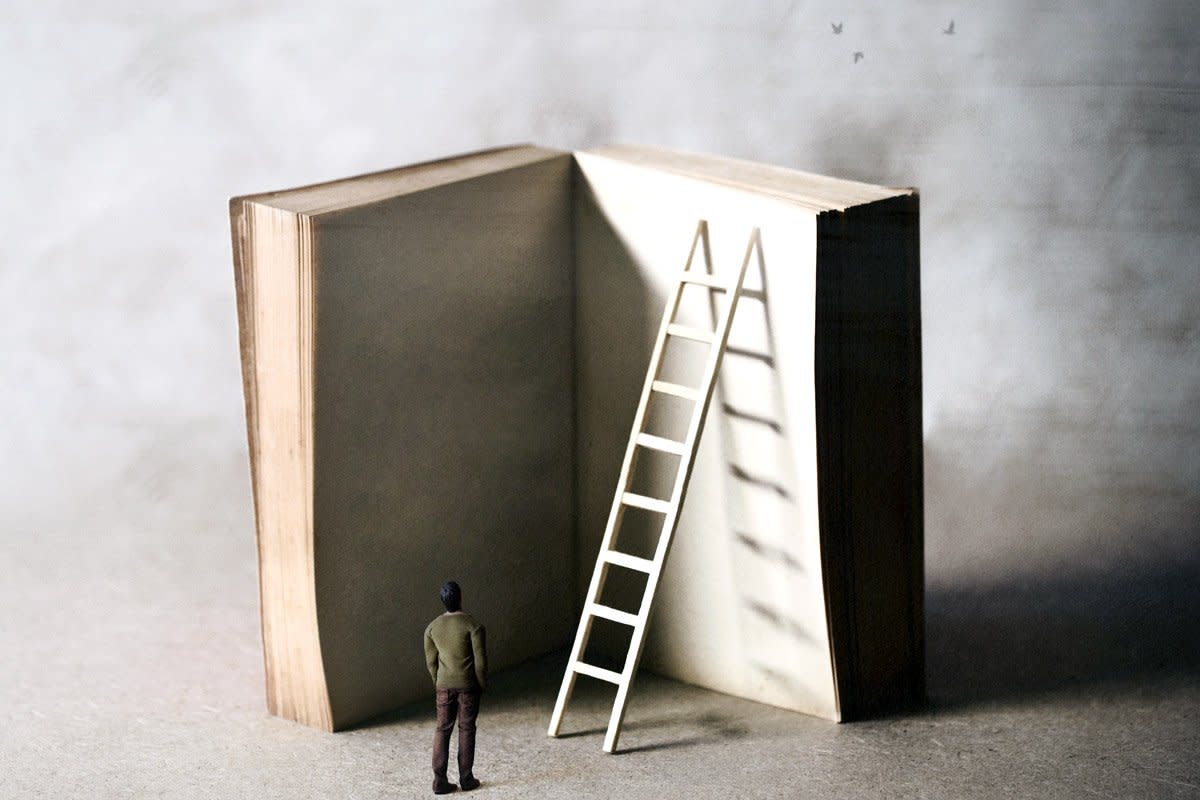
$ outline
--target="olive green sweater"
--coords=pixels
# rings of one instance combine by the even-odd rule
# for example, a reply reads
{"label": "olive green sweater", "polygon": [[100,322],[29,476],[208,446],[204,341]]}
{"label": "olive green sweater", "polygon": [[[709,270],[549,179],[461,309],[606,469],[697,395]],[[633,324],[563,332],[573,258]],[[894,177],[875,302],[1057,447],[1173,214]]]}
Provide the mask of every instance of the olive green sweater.
{"label": "olive green sweater", "polygon": [[442,614],[430,623],[424,634],[424,647],[427,667],[437,689],[486,689],[487,667],[485,629],[468,614],[459,612]]}

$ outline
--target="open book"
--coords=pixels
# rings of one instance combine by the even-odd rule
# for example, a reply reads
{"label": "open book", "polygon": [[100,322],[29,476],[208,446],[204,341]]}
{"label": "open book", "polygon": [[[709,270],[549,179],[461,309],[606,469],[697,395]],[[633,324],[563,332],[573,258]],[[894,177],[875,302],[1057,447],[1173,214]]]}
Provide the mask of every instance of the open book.
{"label": "open book", "polygon": [[[748,276],[651,622],[642,667],[690,683],[835,720],[865,716],[919,699],[923,690],[923,529],[918,207],[915,193],[742,162],[625,145],[571,153],[520,145],[308,187],[233,199],[231,211],[247,419],[256,514],[268,707],[272,713],[334,731],[429,694],[420,639],[444,579],[461,582],[465,607],[488,626],[490,663],[497,669],[570,646],[598,548],[665,297],[686,261],[698,222],[706,221],[716,273],[739,268],[750,230],[760,229],[762,261]],[[589,660],[620,652],[620,643],[598,630]],[[701,319],[708,307],[700,296],[680,312]],[[614,606],[639,589],[613,581]],[[637,479],[653,484],[660,468],[650,459]],[[676,424],[665,405],[658,425]],[[637,531],[621,547],[636,554]]]}

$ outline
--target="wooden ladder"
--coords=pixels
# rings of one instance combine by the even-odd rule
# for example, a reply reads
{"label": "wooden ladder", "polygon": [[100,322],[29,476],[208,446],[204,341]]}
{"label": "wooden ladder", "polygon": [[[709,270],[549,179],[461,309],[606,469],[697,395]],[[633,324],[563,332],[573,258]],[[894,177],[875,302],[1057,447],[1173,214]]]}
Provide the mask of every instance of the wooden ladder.
{"label": "wooden ladder", "polygon": [[[577,676],[583,674],[618,686],[603,746],[604,752],[615,752],[631,684],[643,649],[646,628],[656,590],[675,533],[708,408],[751,256],[757,248],[761,260],[760,229],[753,229],[737,278],[732,284],[723,283],[713,274],[706,221],[699,221],[687,262],[665,307],[618,480],[615,495],[583,609],[582,615],[548,730],[549,736],[557,736]],[[647,448],[680,456],[670,500],[660,499],[628,492],[638,448]],[[710,344],[701,386],[693,388],[658,379],[668,337],[678,337]],[[621,673],[585,663],[582,659],[595,617],[608,619],[632,627],[632,636]],[[631,506],[663,514],[664,520],[653,559],[641,558],[613,549],[626,507]],[[685,439],[681,441],[654,436],[643,430],[653,394],[669,394],[694,403]],[[674,322],[685,287],[693,283],[727,295],[724,313],[719,315],[715,332]],[[600,598],[610,564],[642,572],[648,576],[638,612],[633,614],[600,604]],[[698,247],[702,249],[706,271],[692,269]]]}

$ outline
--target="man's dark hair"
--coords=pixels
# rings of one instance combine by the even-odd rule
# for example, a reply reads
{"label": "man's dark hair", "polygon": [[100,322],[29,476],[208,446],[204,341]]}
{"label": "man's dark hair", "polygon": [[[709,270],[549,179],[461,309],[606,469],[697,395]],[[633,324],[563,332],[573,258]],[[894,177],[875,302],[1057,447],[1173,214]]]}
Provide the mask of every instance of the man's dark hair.
{"label": "man's dark hair", "polygon": [[454,581],[448,581],[441,587],[440,596],[442,601],[447,611],[452,612],[461,610],[461,590],[459,585]]}

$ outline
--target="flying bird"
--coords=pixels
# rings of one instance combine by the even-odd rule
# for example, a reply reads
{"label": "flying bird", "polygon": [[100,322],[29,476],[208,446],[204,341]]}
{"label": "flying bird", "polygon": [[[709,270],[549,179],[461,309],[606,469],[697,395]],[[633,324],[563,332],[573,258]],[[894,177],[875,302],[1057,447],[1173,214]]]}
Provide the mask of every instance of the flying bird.
{"label": "flying bird", "polygon": [[955,24],[953,19],[951,19],[947,28],[942,30],[942,33],[946,35],[953,35],[955,32]]}
{"label": "flying bird", "polygon": [[840,35],[842,32],[844,23],[831,23],[832,30],[835,35]]}
{"label": "flying bird", "polygon": [[864,53],[861,51],[855,51],[853,54],[854,63],[858,63],[858,61],[864,58]]}

